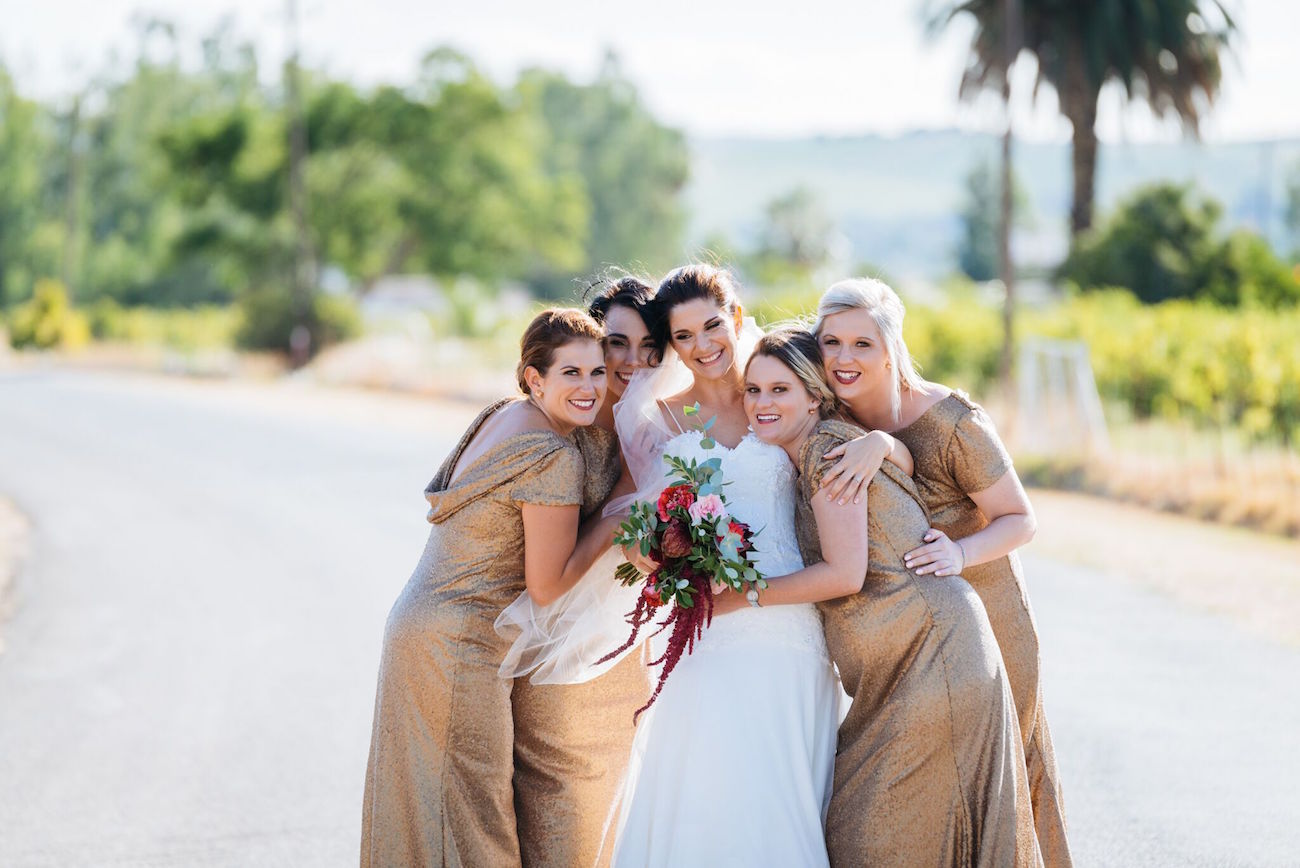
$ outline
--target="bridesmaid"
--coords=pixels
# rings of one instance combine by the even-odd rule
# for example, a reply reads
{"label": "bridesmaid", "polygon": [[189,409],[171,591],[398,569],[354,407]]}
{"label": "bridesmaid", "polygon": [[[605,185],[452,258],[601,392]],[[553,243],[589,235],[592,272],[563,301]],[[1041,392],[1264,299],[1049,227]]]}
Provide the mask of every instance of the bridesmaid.
{"label": "bridesmaid", "polygon": [[512,785],[516,739],[527,741],[531,733],[515,731],[511,681],[499,678],[497,670],[509,643],[497,636],[492,623],[502,608],[524,590],[543,606],[571,587],[611,543],[616,520],[600,520],[578,529],[584,490],[584,461],[571,438],[575,430],[593,422],[606,391],[601,328],[582,311],[555,309],[538,314],[523,335],[517,381],[526,398],[502,400],[485,409],[471,425],[425,491],[432,528],[420,562],[389,615],[384,638],[363,809],[361,865],[517,865],[522,861]]}
{"label": "bridesmaid", "polygon": [[627,276],[606,285],[591,302],[588,309],[589,314],[605,328],[605,355],[607,371],[607,393],[595,425],[609,432],[614,432],[613,406],[621,397],[636,370],[648,366],[655,347],[647,322],[647,309],[655,294],[655,288],[635,277]]}
{"label": "bridesmaid", "polygon": [[[640,656],[632,653],[606,674],[586,683],[567,685],[532,685],[525,676],[515,680],[512,698],[515,728],[515,806],[522,860],[525,866],[588,866],[608,864],[612,847],[601,848],[603,832],[629,757],[634,733],[632,714],[643,703],[649,684]],[[573,432],[586,466],[581,515],[585,521],[600,510],[620,476],[621,464],[611,409],[636,370],[645,365],[652,344],[641,312],[653,296],[653,288],[631,276],[607,285],[592,302],[587,312],[604,327],[607,391],[594,424]]]}
{"label": "bridesmaid", "polygon": [[[832,798],[825,828],[831,865],[1032,866],[1040,863],[1029,814],[1016,806],[1026,795],[1014,706],[996,642],[978,597],[962,578],[923,578],[903,565],[903,553],[914,547],[930,527],[928,517],[912,479],[890,461],[869,482],[866,497],[841,506],[820,493],[832,462],[824,453],[863,434],[856,426],[828,418],[836,403],[826,379],[815,337],[800,329],[783,329],[761,338],[746,368],[745,409],[758,438],[784,447],[800,474],[795,524],[806,568],[772,583],[758,595],[757,606],[816,601],[823,614],[827,645],[852,703],[840,728]],[[719,601],[725,611],[745,604],[739,594],[727,594]]]}
{"label": "bridesmaid", "polygon": [[[896,293],[880,280],[844,280],[830,287],[820,300],[816,330],[832,388],[849,416],[860,425],[890,431],[912,451],[917,487],[931,515],[932,525],[921,544],[906,553],[907,564],[919,575],[963,576],[980,595],[1000,648],[1015,700],[1030,786],[1036,833],[1046,866],[1071,866],[1059,776],[1042,698],[1038,636],[1016,548],[1034,537],[1035,516],[1010,459],[987,414],[963,394],[919,378],[901,335],[905,309]],[[839,496],[838,472],[831,471],[824,482],[832,497]]]}

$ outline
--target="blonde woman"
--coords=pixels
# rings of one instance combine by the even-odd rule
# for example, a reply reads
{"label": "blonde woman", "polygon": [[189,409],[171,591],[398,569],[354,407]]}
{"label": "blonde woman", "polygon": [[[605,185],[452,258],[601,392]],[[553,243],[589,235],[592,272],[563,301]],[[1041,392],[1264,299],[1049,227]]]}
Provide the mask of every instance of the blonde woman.
{"label": "blonde woman", "polygon": [[1014,696],[1030,785],[1035,828],[1047,866],[1071,865],[1059,776],[1042,699],[1038,635],[1016,549],[1034,537],[1034,512],[1008,454],[986,412],[962,393],[919,377],[903,339],[904,306],[895,292],[881,280],[855,279],[835,283],[820,298],[815,331],[830,385],[843,410],[859,425],[889,432],[908,447],[915,463],[914,479],[932,519],[922,543],[906,552],[905,563],[919,575],[941,577],[961,574],[979,594],[998,642]]}
{"label": "blonde woman", "polygon": [[[924,577],[904,565],[902,554],[920,540],[929,527],[927,512],[910,477],[893,463],[887,463],[871,478],[865,497],[841,505],[824,496],[824,480],[833,463],[824,454],[862,434],[858,427],[830,418],[836,402],[824,375],[815,338],[799,328],[766,334],[758,343],[745,371],[745,410],[759,440],[783,448],[795,465],[798,481],[795,518],[799,548],[807,568],[775,579],[758,596],[758,604],[769,609],[816,602],[823,619],[827,646],[852,703],[839,729],[832,795],[825,829],[831,865],[1035,866],[1039,857],[1028,812],[1019,808],[1026,790],[1013,704],[998,649],[979,599],[961,577]],[[727,593],[719,600],[722,611],[745,605],[739,594]]]}

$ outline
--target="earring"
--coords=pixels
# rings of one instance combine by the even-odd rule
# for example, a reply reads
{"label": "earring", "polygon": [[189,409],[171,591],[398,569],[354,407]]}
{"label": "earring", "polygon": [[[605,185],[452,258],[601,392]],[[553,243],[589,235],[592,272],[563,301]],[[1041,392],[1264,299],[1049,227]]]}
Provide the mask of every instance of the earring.
{"label": "earring", "polygon": [[544,392],[543,391],[539,389],[537,392],[537,396],[539,399],[543,397],[544,396]]}

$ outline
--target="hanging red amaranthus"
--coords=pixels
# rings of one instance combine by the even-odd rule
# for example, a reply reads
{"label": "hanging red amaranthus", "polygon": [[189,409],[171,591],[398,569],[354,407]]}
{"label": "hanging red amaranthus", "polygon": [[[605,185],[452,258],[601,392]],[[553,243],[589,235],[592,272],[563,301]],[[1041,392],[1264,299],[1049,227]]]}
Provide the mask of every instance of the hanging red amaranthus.
{"label": "hanging red amaranthus", "polygon": [[668,456],[674,483],[663,490],[655,503],[637,502],[615,538],[617,544],[655,562],[657,566],[647,577],[629,563],[620,564],[615,577],[628,586],[644,580],[645,586],[627,620],[632,630],[626,643],[600,660],[604,663],[635,647],[645,627],[654,624],[661,607],[669,607],[652,636],[668,630],[667,650],[650,664],[661,667],[656,685],[647,703],[634,714],[634,721],[655,702],[673,669],[703,636],[712,619],[714,587],[729,587],[740,593],[767,585],[752,562],[754,532],[745,524],[729,517],[722,493],[721,459],[714,458],[701,463]]}

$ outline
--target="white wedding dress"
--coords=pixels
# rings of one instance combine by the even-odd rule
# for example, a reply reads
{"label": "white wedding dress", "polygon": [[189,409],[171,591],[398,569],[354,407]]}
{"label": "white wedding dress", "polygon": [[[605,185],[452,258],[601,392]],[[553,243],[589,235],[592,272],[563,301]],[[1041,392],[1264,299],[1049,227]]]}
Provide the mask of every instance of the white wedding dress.
{"label": "white wedding dress", "polygon": [[[820,615],[812,604],[745,609],[716,619],[672,672],[655,704],[641,717],[622,790],[611,817],[615,867],[626,868],[701,866],[827,866],[823,826],[830,797],[842,692],[827,653]],[[728,511],[756,531],[756,559],[760,572],[770,580],[803,568],[794,529],[796,486],[794,467],[784,451],[749,434],[734,448],[703,449],[701,433],[669,428],[658,401],[685,389],[692,377],[670,348],[659,368],[639,370],[614,409],[620,444],[638,491],[606,507],[621,512],[634,500],[654,502],[667,483],[665,454],[702,461],[719,456]],[[535,685],[587,682],[613,667],[618,661],[594,662],[627,639],[626,613],[635,605],[641,586],[624,587],[611,579],[621,555],[613,549],[571,590],[550,606],[537,607],[525,592],[498,617],[496,629],[513,643],[500,668],[502,678],[528,677]],[[759,332],[748,319],[736,354],[742,365]],[[652,660],[664,653],[667,631],[648,641]]]}
{"label": "white wedding dress", "polygon": [[[827,655],[820,615],[811,604],[746,609],[715,619],[691,654],[683,656],[638,728],[621,803],[614,855],[614,866],[815,866],[828,864],[822,825],[830,797],[839,713],[839,683]],[[765,576],[783,576],[803,567],[794,530],[795,470],[784,451],[749,434],[734,448],[702,449],[700,433],[688,430],[664,443],[664,452],[701,461],[720,456],[729,513],[756,529],[757,565]],[[666,633],[649,642],[654,658],[663,652]]]}

